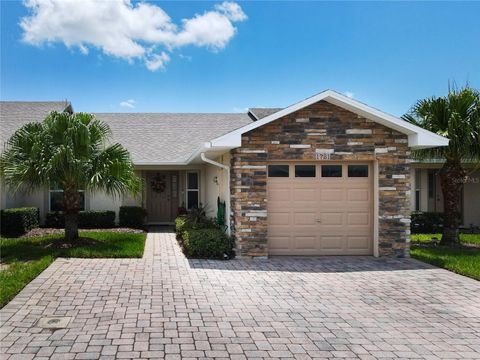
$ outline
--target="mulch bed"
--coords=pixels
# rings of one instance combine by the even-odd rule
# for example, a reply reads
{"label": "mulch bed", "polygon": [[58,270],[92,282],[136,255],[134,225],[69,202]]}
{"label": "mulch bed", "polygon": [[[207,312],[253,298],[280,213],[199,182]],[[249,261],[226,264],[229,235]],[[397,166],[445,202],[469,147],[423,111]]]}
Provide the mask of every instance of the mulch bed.
{"label": "mulch bed", "polygon": [[49,248],[56,249],[66,249],[78,247],[90,246],[94,246],[101,243],[100,241],[91,238],[85,237],[79,237],[74,243],[65,242],[65,239],[59,239],[47,244],[48,245],[44,246],[45,249]]}
{"label": "mulch bed", "polygon": [[[48,235],[64,234],[64,229],[50,228],[36,228],[31,230],[21,237],[32,237]],[[104,232],[127,233],[133,233],[135,234],[140,233],[144,233],[145,231],[140,229],[126,228],[111,228],[107,229],[78,229],[81,231]]]}

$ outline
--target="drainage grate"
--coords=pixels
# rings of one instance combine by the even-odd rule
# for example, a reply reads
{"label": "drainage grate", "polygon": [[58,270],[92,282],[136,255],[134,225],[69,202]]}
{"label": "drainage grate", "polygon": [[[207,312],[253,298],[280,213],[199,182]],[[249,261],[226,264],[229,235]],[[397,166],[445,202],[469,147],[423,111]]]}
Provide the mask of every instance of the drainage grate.
{"label": "drainage grate", "polygon": [[71,317],[65,317],[51,316],[53,317],[48,317],[40,318],[37,323],[37,326],[42,328],[53,329],[59,329],[66,328],[69,323],[71,319]]}

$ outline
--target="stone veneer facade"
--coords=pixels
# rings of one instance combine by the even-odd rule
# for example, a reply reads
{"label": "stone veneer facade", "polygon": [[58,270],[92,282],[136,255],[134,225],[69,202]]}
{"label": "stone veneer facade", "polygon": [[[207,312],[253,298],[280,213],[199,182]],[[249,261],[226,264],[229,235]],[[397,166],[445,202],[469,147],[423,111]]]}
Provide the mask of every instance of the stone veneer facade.
{"label": "stone veneer facade", "polygon": [[242,136],[242,146],[232,151],[231,170],[231,223],[237,246],[237,256],[268,256],[267,231],[267,165],[269,161],[315,161],[317,151],[330,153],[331,161],[371,161],[378,160],[378,250],[380,256],[408,256],[410,231],[410,186],[408,136],[324,101],[317,103],[248,132]]}

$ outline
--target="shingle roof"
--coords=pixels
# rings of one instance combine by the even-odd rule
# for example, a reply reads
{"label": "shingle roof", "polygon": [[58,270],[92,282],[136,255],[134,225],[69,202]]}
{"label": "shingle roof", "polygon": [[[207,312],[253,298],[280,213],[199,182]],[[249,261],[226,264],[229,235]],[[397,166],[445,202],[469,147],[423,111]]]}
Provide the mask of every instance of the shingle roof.
{"label": "shingle roof", "polygon": [[4,144],[13,133],[22,126],[27,123],[35,121],[41,121],[52,111],[63,111],[71,104],[65,101],[37,102],[4,101],[3,101],[0,101],[0,149],[3,149]]}
{"label": "shingle roof", "polygon": [[205,142],[253,122],[247,114],[233,113],[93,113],[96,117],[108,123],[113,133],[114,140],[120,143],[130,151],[134,164],[150,164],[170,162],[186,162]]}
{"label": "shingle roof", "polygon": [[247,110],[258,120],[262,119],[263,118],[279,111],[283,109],[281,108],[251,108]]}
{"label": "shingle roof", "polygon": [[[108,123],[113,133],[113,141],[120,143],[130,151],[134,163],[143,164],[186,162],[205,142],[234,130],[252,122],[251,118],[246,114],[234,113],[93,113],[96,117]],[[0,106],[0,132],[1,150],[5,141],[19,128],[26,123],[34,121],[41,121],[53,110],[62,111],[70,104],[65,102],[19,102],[1,101]]]}

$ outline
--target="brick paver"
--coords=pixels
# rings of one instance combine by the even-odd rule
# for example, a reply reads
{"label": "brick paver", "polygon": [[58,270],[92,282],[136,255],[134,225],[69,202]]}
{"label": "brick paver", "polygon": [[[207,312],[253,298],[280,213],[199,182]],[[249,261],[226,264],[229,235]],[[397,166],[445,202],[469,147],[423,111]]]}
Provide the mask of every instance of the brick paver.
{"label": "brick paver", "polygon": [[[409,259],[379,259],[359,257],[277,258],[266,260],[236,260],[224,262],[185,259],[172,234],[157,232],[148,235],[144,259],[58,259],[1,311],[0,354],[1,359],[119,359],[252,358],[349,358],[372,359],[400,358],[405,359],[480,358],[480,282]],[[51,315],[73,317],[67,328],[54,331],[36,327],[37,319]]]}

